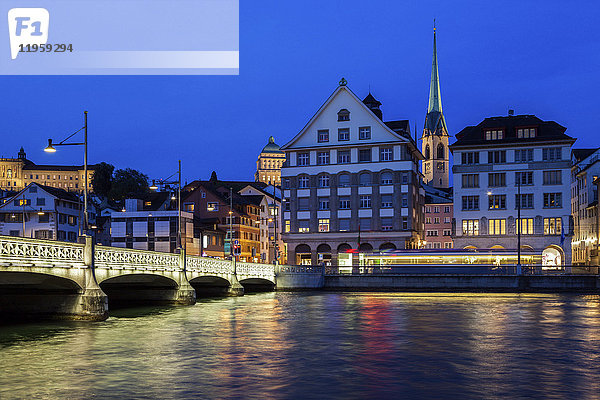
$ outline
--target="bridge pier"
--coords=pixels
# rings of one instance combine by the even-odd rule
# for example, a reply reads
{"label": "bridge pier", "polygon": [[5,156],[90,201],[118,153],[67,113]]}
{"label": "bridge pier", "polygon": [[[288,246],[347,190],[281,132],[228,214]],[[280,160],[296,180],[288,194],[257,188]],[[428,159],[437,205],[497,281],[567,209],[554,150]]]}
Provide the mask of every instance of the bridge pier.
{"label": "bridge pier", "polygon": [[74,319],[96,321],[102,321],[108,318],[108,296],[103,292],[98,283],[95,275],[94,258],[94,246],[93,237],[89,236],[85,236],[84,258],[84,262],[87,268],[84,273],[85,286],[76,303],[74,308],[71,313]]}
{"label": "bridge pier", "polygon": [[240,283],[238,279],[236,273],[232,274],[229,280],[231,284],[227,289],[226,292],[226,296],[230,297],[243,296],[244,294],[244,288]]}

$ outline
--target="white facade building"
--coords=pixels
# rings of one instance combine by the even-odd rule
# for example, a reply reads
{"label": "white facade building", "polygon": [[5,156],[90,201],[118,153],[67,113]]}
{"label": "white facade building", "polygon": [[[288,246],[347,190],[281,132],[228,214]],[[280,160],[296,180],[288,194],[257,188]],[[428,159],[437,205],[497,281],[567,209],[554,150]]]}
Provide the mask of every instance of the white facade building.
{"label": "white facade building", "polygon": [[45,186],[35,183],[31,183],[12,197],[6,198],[4,203],[0,205],[0,234],[5,235],[44,239],[53,239],[64,241],[76,242],[79,235],[82,212],[82,204],[75,194],[61,189]]}
{"label": "white facade building", "polygon": [[281,148],[286,154],[286,161],[282,169],[283,199],[283,238],[287,245],[288,264],[335,264],[351,255],[346,252],[354,247],[363,252],[384,249],[417,248],[422,240],[424,193],[420,184],[422,177],[419,171],[419,162],[423,157],[411,136],[408,121],[383,121],[379,103],[370,93],[362,102],[347,86],[343,78],[339,86],[298,134]]}
{"label": "white facade building", "polygon": [[570,189],[571,147],[576,140],[563,133],[567,129],[552,121],[543,121],[532,115],[487,118],[476,126],[468,126],[456,135],[457,141],[450,146],[454,156],[453,176],[454,182],[454,210],[455,226],[454,247],[488,249],[492,248],[517,249],[517,218],[520,200],[521,230],[521,248],[536,255],[546,265],[571,264]]}
{"label": "white facade building", "polygon": [[574,231],[572,241],[573,265],[599,265],[598,244],[599,239],[598,214],[598,190],[597,185],[594,181],[600,176],[600,148],[595,149],[574,149],[572,153],[571,194],[571,211],[573,218]]}
{"label": "white facade building", "polygon": [[[126,199],[124,210],[120,211],[107,210],[111,220],[110,228],[111,246],[166,252],[175,252],[177,246],[178,226],[178,211],[168,208],[170,193],[164,193],[164,200],[156,202],[136,199]],[[197,254],[200,247],[199,239],[193,239],[193,213],[182,211],[182,246],[188,250],[188,254]]]}

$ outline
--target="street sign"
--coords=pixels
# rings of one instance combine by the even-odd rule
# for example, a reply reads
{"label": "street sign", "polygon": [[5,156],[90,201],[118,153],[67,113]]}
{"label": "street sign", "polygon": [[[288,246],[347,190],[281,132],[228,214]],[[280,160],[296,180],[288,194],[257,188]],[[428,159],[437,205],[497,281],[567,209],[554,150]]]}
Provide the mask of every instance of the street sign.
{"label": "street sign", "polygon": [[239,240],[235,239],[237,240],[234,240],[234,245],[239,245]]}

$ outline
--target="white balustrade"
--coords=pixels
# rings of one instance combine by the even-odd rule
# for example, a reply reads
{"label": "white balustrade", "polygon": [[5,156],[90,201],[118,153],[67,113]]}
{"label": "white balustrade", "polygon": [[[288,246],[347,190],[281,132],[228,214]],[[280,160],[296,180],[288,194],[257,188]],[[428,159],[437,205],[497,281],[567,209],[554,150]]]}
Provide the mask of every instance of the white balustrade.
{"label": "white balustrade", "polygon": [[110,247],[98,246],[95,250],[95,268],[132,267],[139,269],[148,269],[155,270],[159,269],[166,270],[179,270],[180,266],[179,255],[175,254],[142,250]]}
{"label": "white balustrade", "polygon": [[51,266],[57,264],[66,264],[76,266],[83,266],[84,260],[84,245],[72,243],[46,240],[33,239],[5,236],[0,236],[0,262],[7,264],[34,264],[40,266]]}
{"label": "white balustrade", "polygon": [[227,274],[231,274],[234,272],[233,265],[231,261],[215,259],[214,258],[194,256],[187,256],[186,261],[186,269],[191,272],[195,272],[209,274],[222,275]]}

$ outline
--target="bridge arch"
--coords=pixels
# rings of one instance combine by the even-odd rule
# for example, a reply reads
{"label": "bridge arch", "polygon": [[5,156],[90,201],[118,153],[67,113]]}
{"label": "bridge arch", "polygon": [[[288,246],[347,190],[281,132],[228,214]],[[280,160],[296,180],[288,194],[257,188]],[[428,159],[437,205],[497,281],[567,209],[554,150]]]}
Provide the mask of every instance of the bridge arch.
{"label": "bridge arch", "polygon": [[101,289],[107,295],[109,308],[130,307],[130,306],[152,304],[171,304],[179,288],[178,282],[174,279],[170,277],[162,275],[145,273],[120,273],[122,274],[112,276],[108,275],[104,275],[98,282]]}

